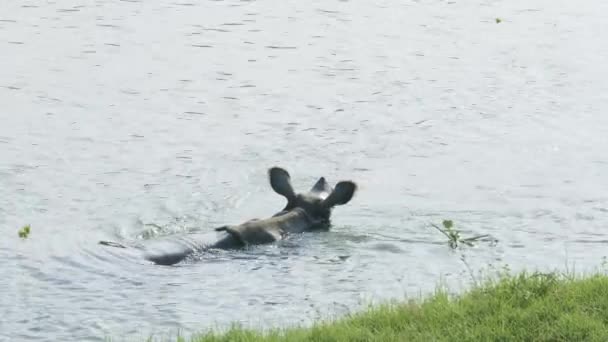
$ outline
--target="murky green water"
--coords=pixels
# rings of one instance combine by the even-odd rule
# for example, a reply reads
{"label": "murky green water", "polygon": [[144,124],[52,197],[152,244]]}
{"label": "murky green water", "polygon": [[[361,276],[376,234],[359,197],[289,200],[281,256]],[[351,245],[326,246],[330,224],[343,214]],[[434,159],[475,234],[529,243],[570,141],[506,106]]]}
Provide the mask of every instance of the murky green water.
{"label": "murky green water", "polygon": [[[342,314],[368,302],[415,295],[432,289],[442,279],[459,286],[470,282],[470,272],[429,223],[451,218],[466,236],[489,233],[499,241],[496,245],[484,243],[463,252],[474,273],[490,265],[547,269],[570,267],[585,271],[602,263],[608,242],[608,80],[606,2],[506,1],[317,1],[299,2],[221,1],[187,2],[106,0],[102,1],[8,1],[0,4],[0,279],[0,340],[81,341],[113,336],[119,339],[223,327],[234,321],[257,327],[307,324],[316,318]],[[247,251],[209,254],[175,267],[152,266],[136,251],[98,246],[99,239],[138,243],[154,249],[157,242],[216,238],[213,227],[271,215],[285,204],[267,185],[266,169],[274,164],[288,168],[298,189],[308,189],[320,175],[332,182],[351,178],[361,186],[354,200],[334,211],[332,231],[300,236],[278,246],[266,246]],[[16,230],[28,222],[33,227],[29,239],[20,241]]]}

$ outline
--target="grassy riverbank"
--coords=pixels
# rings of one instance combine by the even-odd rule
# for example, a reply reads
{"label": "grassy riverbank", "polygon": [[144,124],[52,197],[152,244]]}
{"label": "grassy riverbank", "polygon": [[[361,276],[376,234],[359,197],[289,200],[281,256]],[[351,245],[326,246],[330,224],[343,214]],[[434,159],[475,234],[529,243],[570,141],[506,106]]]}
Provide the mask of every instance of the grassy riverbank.
{"label": "grassy riverbank", "polygon": [[208,333],[176,340],[197,342],[216,341],[524,341],[608,341],[608,275],[595,275],[579,279],[553,274],[523,274],[518,276],[504,277],[500,280],[476,287],[463,295],[451,298],[442,290],[424,300],[408,303],[385,305],[332,322],[321,322],[310,328],[295,328],[262,332],[235,328],[223,333]]}

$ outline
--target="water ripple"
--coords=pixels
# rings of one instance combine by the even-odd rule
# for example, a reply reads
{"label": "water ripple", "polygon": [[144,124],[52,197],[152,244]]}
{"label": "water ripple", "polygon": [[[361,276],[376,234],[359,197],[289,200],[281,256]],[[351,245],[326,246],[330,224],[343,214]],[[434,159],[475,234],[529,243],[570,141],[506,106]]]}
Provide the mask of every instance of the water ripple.
{"label": "water ripple", "polygon": [[[97,2],[95,7],[52,2],[41,5],[7,2],[0,17],[3,40],[0,94],[3,106],[0,129],[0,224],[7,238],[0,241],[0,307],[4,308],[0,340],[99,340],[106,336],[131,338],[228,326],[236,321],[256,328],[310,323],[314,320],[355,310],[368,303],[434,289],[439,279],[460,287],[471,282],[463,257],[475,271],[507,264],[514,270],[532,266],[549,270],[574,261],[578,269],[595,266],[606,255],[606,138],[605,94],[606,45],[600,39],[605,3],[586,9],[574,3],[548,3],[540,10],[510,2],[493,2],[480,9],[467,2],[431,3],[391,1],[279,4],[232,0],[199,2],[122,0]],[[295,188],[308,189],[320,175],[333,182],[348,178],[359,182],[359,192],[350,204],[334,208],[331,231],[299,235],[281,243],[240,251],[202,250],[175,267],[158,267],[144,260],[143,255],[173,248],[191,248],[217,240],[216,226],[272,215],[286,204],[284,199],[271,191],[265,170],[270,164],[289,167]],[[473,248],[450,249],[444,236],[429,226],[451,218],[463,237],[488,234],[499,243],[480,242]],[[26,223],[32,226],[31,237],[20,240],[15,232]],[[102,246],[100,240],[116,241],[129,248]],[[506,20],[498,26],[492,18],[502,12]]]}

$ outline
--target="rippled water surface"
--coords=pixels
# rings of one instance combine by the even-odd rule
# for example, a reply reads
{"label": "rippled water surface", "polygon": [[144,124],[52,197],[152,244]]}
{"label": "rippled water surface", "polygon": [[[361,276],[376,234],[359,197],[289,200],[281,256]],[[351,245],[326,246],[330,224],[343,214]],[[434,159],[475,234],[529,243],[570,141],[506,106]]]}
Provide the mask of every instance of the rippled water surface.
{"label": "rippled water surface", "polygon": [[[552,269],[574,264],[578,271],[596,267],[608,253],[608,87],[607,2],[495,0],[477,1],[141,1],[98,0],[99,1],[4,1],[0,6],[0,291],[0,341],[100,340],[107,336],[137,340],[151,334],[188,333],[235,322],[257,327],[309,324],[314,319],[342,314],[368,303],[430,291],[442,280],[465,287],[473,273],[493,265],[498,267]],[[98,240],[111,240],[152,250],[193,238],[215,240],[214,227],[273,214],[285,204],[267,185],[266,169],[274,164],[287,167],[298,190],[307,190],[320,175],[332,182],[349,178],[359,183],[358,195],[347,205],[334,210],[332,231],[299,235],[283,243],[237,252],[207,253],[171,268],[147,264],[138,248],[122,249],[99,246]],[[489,234],[499,241],[454,252],[428,223],[452,218],[465,236]],[[31,237],[21,241],[15,232],[24,224],[32,225]],[[459,260],[464,255],[472,271]]]}

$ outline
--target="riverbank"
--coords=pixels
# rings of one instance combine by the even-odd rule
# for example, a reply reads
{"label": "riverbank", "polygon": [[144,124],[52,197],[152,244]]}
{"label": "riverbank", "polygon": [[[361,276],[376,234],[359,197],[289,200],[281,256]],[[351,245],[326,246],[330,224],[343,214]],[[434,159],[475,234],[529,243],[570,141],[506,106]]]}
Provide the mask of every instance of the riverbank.
{"label": "riverbank", "polygon": [[206,342],[211,341],[491,341],[604,341],[608,340],[608,276],[600,274],[579,278],[553,274],[534,273],[509,276],[478,286],[457,297],[450,297],[444,290],[439,290],[433,295],[423,300],[406,303],[384,305],[332,322],[321,322],[310,328],[294,328],[262,332],[235,327],[223,333],[212,332],[193,336],[189,339],[178,337],[178,341]]}

